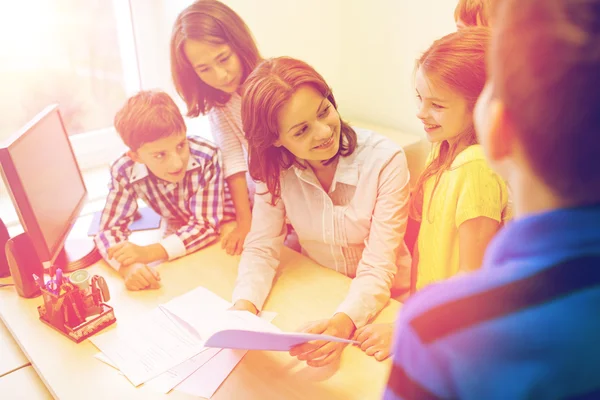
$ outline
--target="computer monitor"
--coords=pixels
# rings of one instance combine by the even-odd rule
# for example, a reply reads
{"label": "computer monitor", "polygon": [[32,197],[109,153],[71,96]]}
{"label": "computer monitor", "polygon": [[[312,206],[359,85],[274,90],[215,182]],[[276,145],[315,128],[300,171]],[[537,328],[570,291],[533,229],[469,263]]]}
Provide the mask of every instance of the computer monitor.
{"label": "computer monitor", "polygon": [[94,252],[93,240],[86,238],[79,239],[69,246],[68,235],[80,213],[87,196],[87,191],[62,118],[57,104],[46,108],[19,131],[8,139],[0,148],[0,164],[3,178],[24,230],[29,237],[37,255],[45,268],[59,267],[66,271],[78,269],[87,266],[95,261],[96,257],[89,258]]}

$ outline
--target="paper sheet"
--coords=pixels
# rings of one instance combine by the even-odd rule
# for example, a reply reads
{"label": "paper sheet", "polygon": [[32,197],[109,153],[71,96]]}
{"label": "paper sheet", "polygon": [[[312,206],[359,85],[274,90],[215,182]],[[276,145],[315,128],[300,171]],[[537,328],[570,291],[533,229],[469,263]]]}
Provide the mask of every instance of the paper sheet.
{"label": "paper sheet", "polygon": [[177,297],[162,305],[164,307],[183,320],[191,324],[196,329],[197,324],[203,325],[206,320],[202,316],[209,315],[225,311],[233,305],[214,293],[203,287],[197,287],[197,288]]}
{"label": "paper sheet", "polygon": [[[186,322],[193,326],[196,331],[203,340],[207,339],[217,332],[222,330],[239,329],[254,331],[281,332],[278,328],[265,319],[270,315],[269,312],[261,313],[263,318],[257,316],[246,311],[242,311],[226,310],[228,311],[210,312],[200,312],[190,319],[186,319]],[[178,310],[168,309],[183,319],[182,314],[177,314]]]}
{"label": "paper sheet", "polygon": [[[222,349],[212,348],[210,349],[206,349],[196,356],[190,359],[145,383],[144,385],[157,392],[166,394],[169,392],[217,354]],[[94,357],[104,363],[113,368],[121,375],[124,375],[113,362],[101,352],[95,355]]]}
{"label": "paper sheet", "polygon": [[128,324],[116,326],[117,328],[98,335],[90,339],[93,344],[112,361],[134,386],[138,386],[200,353],[204,348],[202,339],[175,322],[172,315],[160,306]]}
{"label": "paper sheet", "polygon": [[145,385],[155,391],[166,394],[191,375],[197,370],[208,362],[222,350],[214,347],[203,351],[198,355],[169,370],[168,371],[145,383]]}
{"label": "paper sheet", "polygon": [[244,330],[235,329],[218,331],[206,340],[205,346],[213,348],[253,350],[276,351],[288,351],[294,346],[311,341],[318,340],[354,344],[359,342],[332,336],[316,334],[289,332],[271,332]]}
{"label": "paper sheet", "polygon": [[[207,363],[194,372],[190,377],[186,379],[176,387],[176,390],[195,396],[207,398],[211,398],[217,390],[233,370],[246,354],[248,350],[239,350],[223,349]],[[270,323],[275,317],[277,313],[264,311],[260,313],[260,318],[246,312],[238,317],[244,319],[247,315],[255,318],[247,318],[248,320],[261,319],[263,323],[267,322],[268,325],[278,331],[279,330]],[[255,326],[259,324],[254,321]]]}
{"label": "paper sheet", "polygon": [[136,386],[146,382],[152,389],[165,394],[189,378],[196,380],[191,390],[202,390],[202,393],[214,393],[223,381],[246,353],[244,352],[204,347],[204,339],[217,330],[237,328],[253,331],[280,332],[278,328],[270,323],[277,314],[270,312],[263,312],[260,317],[244,311],[229,311],[230,303],[204,288],[199,287],[160,306],[128,324],[120,324],[117,328],[98,335],[89,340],[103,352],[95,357],[119,370]]}
{"label": "paper sheet", "polygon": [[[130,324],[120,325],[114,330],[98,335],[91,340],[102,352],[95,357],[120,371],[136,386],[144,383],[154,390],[163,393],[167,393],[216,356],[221,349],[203,347],[202,336],[207,337],[216,330],[229,327],[241,327],[245,329],[276,332],[280,330],[267,321],[272,321],[276,314],[269,312],[261,312],[262,318],[243,311],[227,311],[231,304],[205,288],[199,287],[158,307]],[[220,357],[216,364],[222,377],[213,390],[214,391],[242,358],[233,353]],[[232,365],[231,354],[237,361]],[[220,367],[225,362],[225,367]]]}
{"label": "paper sheet", "polygon": [[175,367],[197,355],[203,350],[203,342],[196,329],[195,324],[202,326],[206,324],[206,315],[223,312],[232,305],[207,289],[202,287],[198,287],[160,306],[128,324],[120,324],[114,329],[97,335],[89,340],[102,351],[135,386],[139,385]]}
{"label": "paper sheet", "polygon": [[[208,385],[208,390],[216,391],[220,384],[229,374],[241,359],[245,353],[241,354],[234,353],[227,355],[223,355],[219,356],[221,349],[217,348],[207,348],[200,354],[192,359],[187,361],[151,380],[145,383],[152,389],[161,393],[167,393],[193,374],[200,368],[209,362],[210,368],[210,378],[207,382],[203,377],[199,381],[199,385],[203,388]],[[227,311],[226,314],[234,316],[236,320],[247,321],[244,326],[279,331],[275,326],[270,323],[275,317],[276,313],[266,311],[261,313],[259,317],[244,311]],[[215,357],[217,361],[213,361]],[[217,384],[215,388],[213,384]]]}
{"label": "paper sheet", "polygon": [[175,390],[195,396],[206,398],[211,398],[217,390],[233,370],[246,354],[248,350],[235,350],[225,349],[219,351],[217,355],[197,370],[189,377],[177,386]]}
{"label": "paper sheet", "polygon": [[94,357],[102,362],[115,369],[122,375],[123,375],[119,370],[117,366],[109,359],[102,353],[100,352],[96,354],[95,353]]}

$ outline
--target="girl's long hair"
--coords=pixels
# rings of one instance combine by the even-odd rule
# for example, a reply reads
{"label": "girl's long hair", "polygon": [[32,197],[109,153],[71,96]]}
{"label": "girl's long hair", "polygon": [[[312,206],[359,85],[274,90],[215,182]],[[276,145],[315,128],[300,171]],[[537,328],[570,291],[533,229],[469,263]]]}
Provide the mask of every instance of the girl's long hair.
{"label": "girl's long hair", "polygon": [[[468,108],[472,111],[486,81],[486,52],[490,38],[490,29],[485,27],[467,27],[436,40],[431,46],[417,61],[415,71],[420,69],[432,82],[456,93],[466,100]],[[410,217],[418,221],[422,220],[424,197],[424,185],[431,177],[436,180],[431,194],[432,198],[442,173],[449,169],[457,154],[459,149],[477,143],[477,139],[472,120],[468,127],[451,145],[447,140],[441,143],[433,150],[437,153],[418,179],[412,194],[410,210]]]}
{"label": "girl's long hair", "polygon": [[204,115],[214,107],[223,105],[230,99],[231,95],[207,85],[200,79],[184,53],[183,47],[187,39],[206,42],[213,44],[228,44],[232,50],[239,58],[243,68],[242,83],[261,59],[257,46],[246,24],[231,8],[216,0],[197,0],[181,12],[178,16],[173,27],[170,44],[170,57],[172,78],[177,92],[187,105],[187,117],[196,117],[200,114]]}

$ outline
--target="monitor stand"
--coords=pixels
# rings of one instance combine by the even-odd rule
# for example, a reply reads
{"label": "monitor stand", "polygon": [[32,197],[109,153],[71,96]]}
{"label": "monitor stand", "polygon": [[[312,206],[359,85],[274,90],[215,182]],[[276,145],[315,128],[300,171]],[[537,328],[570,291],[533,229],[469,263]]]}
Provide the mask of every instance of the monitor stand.
{"label": "monitor stand", "polygon": [[57,257],[54,264],[55,268],[61,268],[65,272],[69,272],[88,267],[100,260],[101,256],[96,248],[92,238],[75,238],[71,239],[67,239],[63,248]]}

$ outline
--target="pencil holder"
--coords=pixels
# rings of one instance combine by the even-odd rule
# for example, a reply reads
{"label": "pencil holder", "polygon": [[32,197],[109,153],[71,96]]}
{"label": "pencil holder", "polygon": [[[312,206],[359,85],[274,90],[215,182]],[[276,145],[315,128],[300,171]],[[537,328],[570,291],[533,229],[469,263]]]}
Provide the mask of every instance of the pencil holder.
{"label": "pencil holder", "polygon": [[[78,343],[112,324],[116,321],[113,308],[104,303],[111,298],[103,278],[94,275],[91,279],[91,284],[75,286],[67,281],[58,283],[51,280],[46,284],[40,286],[44,303],[38,307],[39,317],[41,321]],[[86,287],[82,291],[81,287]]]}

